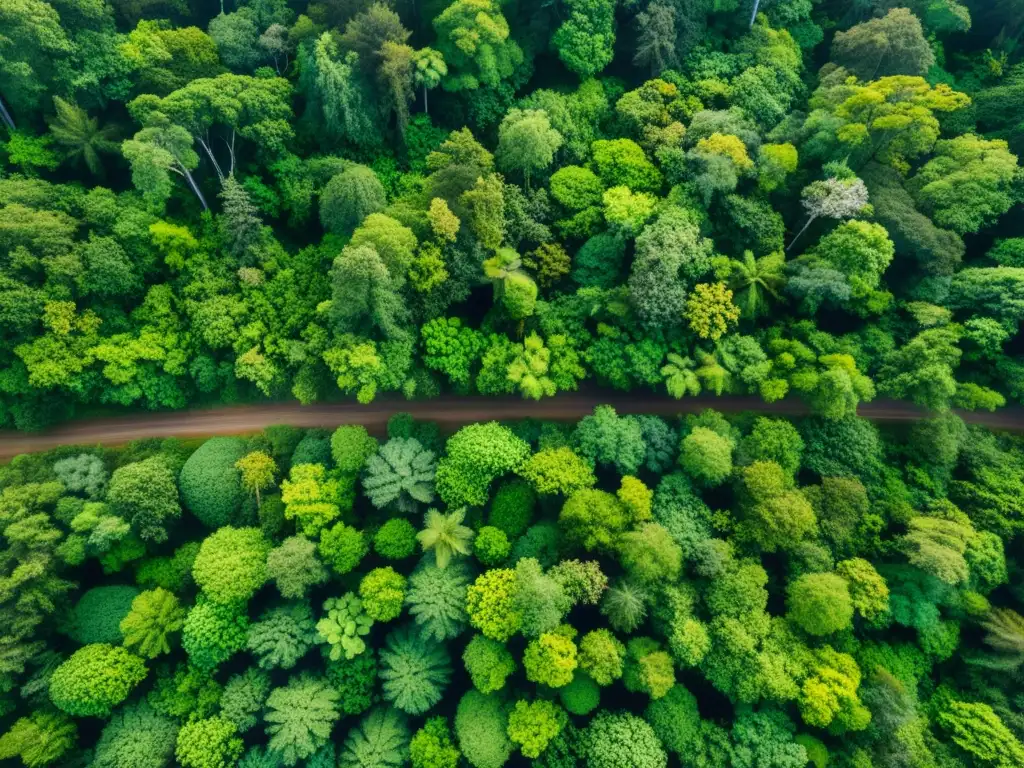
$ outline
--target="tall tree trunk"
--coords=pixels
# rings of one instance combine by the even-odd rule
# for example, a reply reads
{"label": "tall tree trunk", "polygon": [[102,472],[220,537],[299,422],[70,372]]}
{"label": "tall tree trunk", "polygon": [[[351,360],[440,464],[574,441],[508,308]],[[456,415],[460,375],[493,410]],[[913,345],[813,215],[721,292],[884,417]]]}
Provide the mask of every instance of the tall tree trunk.
{"label": "tall tree trunk", "polygon": [[753,8],[750,20],[750,28],[752,28],[755,22],[757,14],[759,8],[760,0],[754,0]]}
{"label": "tall tree trunk", "polygon": [[203,194],[191,173],[188,169],[182,167],[182,173],[190,187],[201,203],[203,207],[204,211],[209,211],[209,207]]}
{"label": "tall tree trunk", "polygon": [[424,105],[425,113],[429,116],[428,94],[428,90],[426,84],[424,84],[423,89],[424,101]]}
{"label": "tall tree trunk", "polygon": [[5,104],[1,94],[0,97],[0,117],[2,117],[3,121],[7,126],[9,130],[13,131],[16,130],[16,125]]}
{"label": "tall tree trunk", "polygon": [[799,231],[786,249],[787,253],[797,241],[804,233],[807,229],[818,217],[811,214],[808,219],[803,228]]}
{"label": "tall tree trunk", "polygon": [[203,138],[197,137],[197,140],[203,148],[214,167],[216,173],[221,184],[224,184],[225,176],[208,143]]}

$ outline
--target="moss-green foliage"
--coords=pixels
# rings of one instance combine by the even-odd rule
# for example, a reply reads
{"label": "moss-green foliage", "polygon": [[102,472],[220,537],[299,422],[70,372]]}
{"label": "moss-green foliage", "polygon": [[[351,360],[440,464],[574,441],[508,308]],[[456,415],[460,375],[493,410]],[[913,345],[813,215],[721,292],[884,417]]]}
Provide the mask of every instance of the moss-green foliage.
{"label": "moss-green foliage", "polygon": [[221,715],[234,724],[239,733],[243,733],[253,728],[259,722],[261,713],[271,689],[271,680],[269,674],[253,667],[230,678],[225,685],[220,700]]}
{"label": "moss-green foliage", "polygon": [[377,451],[377,442],[369,435],[364,427],[355,425],[346,425],[338,428],[331,437],[331,453],[337,468],[345,473],[355,473],[360,471],[365,464],[367,459]]}
{"label": "moss-green foliage", "polygon": [[371,649],[350,659],[341,658],[336,661],[329,661],[326,666],[327,677],[339,693],[339,708],[345,715],[355,715],[363,713],[378,699],[375,693],[377,685],[377,656]]}
{"label": "moss-green foliage", "polygon": [[375,621],[386,622],[397,618],[401,612],[406,592],[407,579],[389,566],[370,571],[360,582],[359,593],[363,601],[363,607],[368,616]]}
{"label": "moss-green foliage", "polygon": [[364,532],[340,522],[328,529],[324,530],[321,534],[318,546],[318,552],[325,562],[339,575],[343,575],[354,569],[369,551],[369,546]]}
{"label": "moss-green foliage", "polygon": [[339,768],[360,768],[371,765],[383,768],[397,768],[405,763],[408,758],[410,737],[408,727],[402,715],[392,708],[378,707],[367,714],[360,723],[349,731],[339,756],[338,763]]}
{"label": "moss-green foliage", "polygon": [[198,520],[211,529],[243,522],[242,513],[245,495],[241,485],[240,473],[234,464],[247,453],[244,441],[238,438],[224,437],[208,440],[190,456],[181,470],[179,484],[183,504]]}
{"label": "moss-green foliage", "polygon": [[521,480],[514,480],[499,487],[492,500],[489,515],[489,524],[505,532],[510,539],[516,538],[524,533],[532,520],[537,496],[528,482]]}
{"label": "moss-green foliage", "polygon": [[666,753],[650,725],[634,715],[626,713],[613,713],[601,710],[580,735],[580,749],[589,766],[596,768],[611,768],[619,765],[628,764],[641,768],[663,768],[667,763]]}
{"label": "moss-green foliage", "polygon": [[218,530],[204,540],[193,566],[193,577],[204,594],[213,601],[224,605],[247,602],[268,578],[266,560],[271,547],[260,530],[255,528],[235,528],[227,526]]}
{"label": "moss-green foliage", "polygon": [[83,594],[73,608],[68,633],[79,644],[103,643],[112,644],[120,644],[121,637],[120,622],[131,611],[133,601],[140,592],[132,586],[104,586],[91,589]]}
{"label": "moss-green foliage", "polygon": [[413,768],[456,768],[461,753],[453,744],[450,730],[446,720],[442,717],[433,717],[428,719],[422,728],[415,733],[410,743],[410,758]]}
{"label": "moss-green foliage", "polygon": [[154,710],[162,714],[184,721],[194,717],[208,717],[217,710],[222,694],[222,687],[213,677],[210,671],[201,669],[189,664],[182,663],[172,670],[169,666],[158,667],[154,686],[147,696],[147,701]]}
{"label": "moss-green foliage", "polygon": [[504,644],[482,635],[474,635],[464,650],[462,660],[475,688],[482,693],[492,693],[503,688],[507,679],[518,668],[515,658]]}
{"label": "moss-green foliage", "polygon": [[508,716],[504,705],[498,697],[485,695],[472,689],[464,695],[459,702],[455,717],[455,732],[464,757],[475,768],[500,768],[508,760],[512,750],[512,745],[507,736]]}
{"label": "moss-green foliage", "polygon": [[190,663],[201,669],[211,670],[245,647],[249,622],[248,616],[239,605],[222,604],[203,599],[189,610],[183,627],[182,646],[189,657]]}
{"label": "moss-green foliage", "polygon": [[49,686],[51,703],[68,714],[81,717],[94,716],[107,716],[116,705],[122,702],[147,675],[147,670],[143,661],[125,649],[107,644],[92,644],[80,648],[53,672]]}
{"label": "moss-green foliage", "polygon": [[411,715],[420,715],[432,708],[441,698],[451,678],[451,663],[447,651],[443,645],[434,641],[425,641],[411,626],[390,633],[380,654],[380,676],[384,699],[400,710]]}
{"label": "moss-green foliage", "polygon": [[469,622],[466,606],[467,589],[470,583],[470,572],[464,564],[457,563],[443,569],[439,568],[433,558],[425,557],[410,577],[406,600],[410,614],[424,637],[444,641],[455,638],[465,630]]}
{"label": "moss-green foliage", "polygon": [[338,692],[323,679],[304,674],[291,678],[286,686],[274,689],[267,698],[264,719],[269,740],[267,748],[287,766],[292,766],[309,758],[326,744],[332,729],[339,716],[337,706]]}
{"label": "moss-green foliage", "polygon": [[183,627],[186,612],[175,595],[162,588],[158,588],[138,594],[133,600],[130,612],[120,621],[119,630],[123,637],[124,645],[144,658],[152,659],[162,654],[170,653],[172,640]]}
{"label": "moss-green foliage", "polygon": [[150,706],[144,702],[127,705],[116,711],[104,728],[96,748],[94,765],[104,768],[157,768],[168,764],[173,758],[179,726],[174,720],[154,712]]}
{"label": "moss-green foliage", "polygon": [[588,675],[578,671],[569,684],[559,689],[559,699],[563,707],[571,714],[579,716],[588,715],[599,706],[601,698],[600,686]]}
{"label": "moss-green foliage", "polygon": [[494,526],[484,526],[478,532],[473,543],[474,554],[481,563],[486,566],[497,566],[503,562],[511,550],[511,545],[504,531]]}
{"label": "moss-green foliage", "polygon": [[382,557],[393,560],[400,560],[410,556],[416,551],[416,530],[409,521],[401,518],[396,518],[387,521],[375,534],[373,540],[374,551]]}
{"label": "moss-green foliage", "polygon": [[243,741],[237,736],[234,725],[219,715],[211,718],[193,720],[183,726],[179,732],[175,752],[176,761],[185,768],[220,768],[234,763],[243,755]]}
{"label": "moss-green foliage", "polygon": [[18,756],[27,768],[42,768],[58,760],[74,747],[76,741],[77,729],[75,722],[62,713],[41,711],[37,711],[14,722],[8,731],[0,737],[0,759],[10,760]]}

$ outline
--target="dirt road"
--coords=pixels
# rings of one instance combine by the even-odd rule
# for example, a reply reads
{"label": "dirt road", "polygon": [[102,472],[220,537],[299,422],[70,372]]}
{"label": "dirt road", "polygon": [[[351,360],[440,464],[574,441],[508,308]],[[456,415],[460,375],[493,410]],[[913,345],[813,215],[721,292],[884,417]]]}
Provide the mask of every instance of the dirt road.
{"label": "dirt road", "polygon": [[[770,405],[753,396],[699,396],[678,400],[650,393],[594,392],[563,394],[537,402],[510,397],[467,397],[447,396],[431,400],[409,402],[401,399],[383,399],[367,406],[351,403],[330,403],[302,406],[296,403],[259,404],[173,412],[149,413],[77,421],[39,433],[0,432],[0,461],[18,454],[46,450],[62,445],[115,445],[147,437],[194,437],[255,432],[274,424],[331,428],[342,424],[361,423],[376,434],[382,434],[388,418],[396,412],[410,412],[418,419],[436,421],[447,431],[477,421],[533,418],[574,421],[590,413],[597,404],[607,403],[623,414],[645,413],[669,416],[712,408],[726,412],[754,411],[765,414],[804,415],[809,410],[800,400],[788,399]],[[913,421],[927,415],[922,408],[906,402],[881,400],[861,405],[859,414],[879,422]],[[1024,408],[1014,407],[992,412],[961,412],[967,422],[1005,430],[1024,431]]]}

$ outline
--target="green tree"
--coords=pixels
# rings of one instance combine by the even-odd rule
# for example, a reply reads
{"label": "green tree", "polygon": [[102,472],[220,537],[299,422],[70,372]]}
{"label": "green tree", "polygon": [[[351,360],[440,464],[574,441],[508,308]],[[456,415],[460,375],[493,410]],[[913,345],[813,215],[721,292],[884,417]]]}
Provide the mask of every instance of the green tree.
{"label": "green tree", "polygon": [[555,738],[568,721],[565,712],[552,702],[546,700],[522,701],[518,701],[509,713],[507,732],[510,741],[518,746],[524,757],[535,759],[542,753],[553,738]]}
{"label": "green tree", "polygon": [[492,0],[456,0],[432,20],[432,24],[438,36],[437,46],[450,69],[447,79],[442,80],[443,87],[450,91],[475,90],[481,86],[496,88],[502,80],[510,78],[524,60],[524,54],[518,44],[509,38],[510,32],[509,26],[498,5]]}
{"label": "green tree", "polygon": [[571,682],[574,671],[578,665],[577,648],[572,639],[576,631],[566,625],[562,625],[553,632],[543,633],[528,643],[523,658],[523,666],[528,680],[554,688],[561,687]]}
{"label": "green tree", "polygon": [[210,599],[221,604],[235,604],[247,602],[267,580],[267,558],[271,547],[260,530],[255,528],[236,528],[226,526],[207,537],[202,544],[193,566],[193,576],[197,584]]}
{"label": "green tree", "polygon": [[137,685],[145,679],[147,671],[143,661],[123,648],[104,644],[91,644],[78,649],[64,662],[54,670],[49,687],[51,701],[62,711],[75,717],[108,716],[114,707],[125,699]]}
{"label": "green tree", "polygon": [[153,457],[143,461],[132,463],[119,468],[112,474],[106,500],[120,516],[129,522],[141,538],[155,542],[165,541],[168,535],[167,526],[181,515],[181,508],[178,502],[178,491],[173,472],[160,457]]}
{"label": "green tree", "polygon": [[512,745],[507,736],[508,716],[506,708],[501,699],[496,696],[483,694],[475,690],[470,690],[462,696],[456,709],[455,722],[455,732],[465,759],[475,768],[500,768],[508,761],[512,751]]}
{"label": "green tree", "polygon": [[552,42],[564,64],[583,78],[592,76],[604,69],[612,60],[615,41],[614,3],[603,0],[574,0],[568,4],[569,18],[553,33]]}
{"label": "green tree", "polygon": [[667,755],[650,725],[637,716],[625,712],[613,713],[601,710],[580,733],[580,750],[588,765],[598,768],[608,768],[627,763],[638,768],[663,768],[667,763]]}
{"label": "green tree", "polygon": [[386,622],[397,618],[401,611],[406,591],[406,578],[389,566],[371,570],[362,579],[359,586],[359,593],[365,613],[374,621]]}
{"label": "green tree", "polygon": [[271,456],[262,451],[253,451],[243,457],[236,462],[235,467],[239,470],[242,487],[256,496],[257,507],[261,506],[260,492],[273,486],[278,472],[277,464]]}
{"label": "green tree", "polygon": [[178,598],[170,592],[159,587],[152,590],[140,593],[133,599],[130,612],[120,621],[120,631],[124,638],[124,646],[136,652],[142,657],[151,659],[171,651],[170,637],[183,628],[186,612],[180,605]]}
{"label": "green tree", "polygon": [[235,725],[240,734],[252,729],[259,721],[272,685],[270,676],[264,671],[251,667],[245,671],[231,677],[225,685],[220,700],[221,715]]}
{"label": "green tree", "polygon": [[240,612],[237,606],[220,604],[206,600],[202,600],[189,610],[183,628],[182,645],[189,657],[189,662],[202,671],[210,671],[245,647],[249,623],[247,615]]}
{"label": "green tree", "polygon": [[[9,730],[0,737],[0,759],[9,760],[19,756],[26,768],[42,768],[56,762],[75,746],[77,734],[77,728],[74,721],[62,714],[43,711],[37,711],[26,717],[21,717],[12,724]],[[103,764],[99,760],[97,755],[97,764]]]}
{"label": "green tree", "polygon": [[486,424],[475,424],[462,428],[447,441],[446,454],[439,462],[436,477],[437,493],[449,507],[457,507],[463,504],[481,505],[486,503],[491,482],[508,472],[516,470],[529,455],[529,446],[506,428],[494,422]]}
{"label": "green tree", "polygon": [[515,570],[510,569],[491,569],[480,576],[467,588],[466,607],[470,624],[488,638],[504,643],[521,628],[522,616],[516,611],[516,598],[517,582]]}
{"label": "green tree", "polygon": [[462,659],[474,687],[483,694],[493,693],[504,688],[507,678],[516,671],[517,665],[515,659],[504,644],[483,635],[476,634],[468,643],[463,653]]}
{"label": "green tree", "polygon": [[992,224],[1014,204],[1014,181],[1020,177],[1016,156],[1010,153],[1006,142],[1001,140],[986,140],[972,134],[936,142],[934,157],[926,163],[910,181],[908,186],[922,210],[932,218],[937,225],[961,234],[978,232],[981,228]]}
{"label": "green tree", "polygon": [[953,742],[978,763],[1004,768],[1019,764],[1024,757],[1024,745],[1005,725],[989,705],[982,703],[973,703],[951,700],[948,705],[937,713],[936,721],[948,733]]}
{"label": "green tree", "polygon": [[166,765],[172,761],[179,727],[173,720],[157,713],[145,702],[127,705],[115,712],[104,728],[96,747],[94,764],[103,768],[131,768],[146,766]]}
{"label": "green tree", "polygon": [[339,598],[329,598],[323,605],[326,615],[317,623],[318,641],[329,646],[327,654],[332,661],[337,661],[343,657],[349,661],[366,651],[366,643],[362,638],[368,634],[374,622],[364,610],[361,599],[352,591]]}
{"label": "green tree", "polygon": [[820,636],[831,634],[849,627],[853,616],[853,605],[847,581],[837,574],[823,573],[809,573],[802,575],[790,583],[787,589],[788,617],[809,634]]}
{"label": "green tree", "polygon": [[380,654],[381,664],[380,676],[384,698],[400,710],[414,716],[423,714],[440,701],[451,676],[451,664],[449,655],[443,645],[435,641],[426,641],[409,626],[390,633]]}
{"label": "green tree", "polygon": [[410,743],[410,760],[413,768],[456,768],[460,757],[460,751],[453,745],[451,732],[444,717],[432,717],[427,720],[422,728],[415,733]]}
{"label": "green tree", "polygon": [[883,17],[869,20],[837,33],[832,43],[831,56],[833,61],[864,80],[894,75],[925,75],[935,59],[917,16],[905,8],[893,8]]}
{"label": "green tree", "polygon": [[62,147],[67,158],[73,162],[82,162],[93,175],[101,178],[105,175],[101,158],[101,154],[115,154],[118,149],[116,127],[109,125],[101,126],[98,118],[90,117],[84,109],[55,95],[53,99],[55,111],[55,115],[49,123],[50,132],[58,146]]}
{"label": "green tree", "polygon": [[433,483],[437,465],[434,453],[424,448],[420,442],[413,438],[392,438],[374,455],[368,459],[363,480],[363,489],[373,505],[380,509],[392,506],[404,514],[415,511],[418,503],[429,504],[434,500]]}
{"label": "green tree", "polygon": [[192,720],[185,724],[179,732],[175,750],[175,756],[178,763],[185,768],[219,768],[235,764],[242,755],[244,750],[242,739],[237,736],[235,726],[220,715],[208,718]]}
{"label": "green tree", "polygon": [[291,766],[307,759],[328,742],[333,726],[340,716],[337,706],[338,692],[323,679],[304,674],[291,678],[286,686],[274,689],[267,698],[264,719],[269,740],[268,747],[285,765]]}
{"label": "green tree", "polygon": [[292,603],[268,609],[249,627],[247,637],[247,648],[257,659],[258,666],[262,669],[271,670],[277,668],[292,669],[313,646],[317,639],[316,627],[310,607],[304,603]]}
{"label": "green tree", "polygon": [[363,165],[353,164],[342,172],[331,178],[320,195],[320,221],[328,231],[343,235],[351,233],[370,214],[384,210],[386,203],[385,191],[380,181],[370,168]]}
{"label": "green tree", "polygon": [[338,759],[338,768],[362,768],[369,765],[378,766],[382,768],[398,768],[408,760],[410,736],[406,722],[400,713],[389,707],[378,707],[368,713],[359,724],[350,730]]}
{"label": "green tree", "polygon": [[406,600],[411,615],[425,638],[443,642],[458,636],[467,628],[469,622],[466,597],[470,579],[468,569],[460,562],[453,563],[441,570],[431,558],[424,558],[409,578]]}
{"label": "green tree", "polygon": [[506,114],[499,127],[499,136],[495,159],[500,168],[522,172],[528,190],[532,173],[544,170],[553,162],[555,154],[563,142],[561,134],[551,126],[547,113],[542,110],[528,110],[512,109]]}

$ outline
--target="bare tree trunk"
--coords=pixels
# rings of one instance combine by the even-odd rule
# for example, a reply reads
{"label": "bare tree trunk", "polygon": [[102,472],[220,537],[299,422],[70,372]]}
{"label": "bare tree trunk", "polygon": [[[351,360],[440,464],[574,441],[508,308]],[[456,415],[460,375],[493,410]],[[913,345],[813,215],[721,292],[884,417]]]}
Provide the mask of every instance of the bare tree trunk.
{"label": "bare tree trunk", "polygon": [[9,130],[13,131],[16,130],[16,125],[3,100],[2,96],[0,96],[0,117],[2,117],[3,121],[7,126]]}
{"label": "bare tree trunk", "polygon": [[192,190],[199,200],[203,207],[204,211],[209,211],[209,207],[203,194],[191,173],[188,169],[181,167],[180,173],[186,180]]}
{"label": "bare tree trunk", "polygon": [[760,0],[754,0],[754,4],[750,20],[750,28],[752,28],[754,24],[756,19],[757,13],[759,9]]}
{"label": "bare tree trunk", "polygon": [[424,103],[425,113],[429,116],[428,93],[428,89],[425,83],[423,87]]}
{"label": "bare tree trunk", "polygon": [[804,226],[797,234],[786,249],[787,253],[797,241],[804,233],[811,224],[816,220],[817,216],[810,215],[807,221]]}
{"label": "bare tree trunk", "polygon": [[214,167],[216,173],[221,184],[224,184],[225,176],[220,166],[207,141],[200,137],[197,137],[197,140],[203,148]]}

